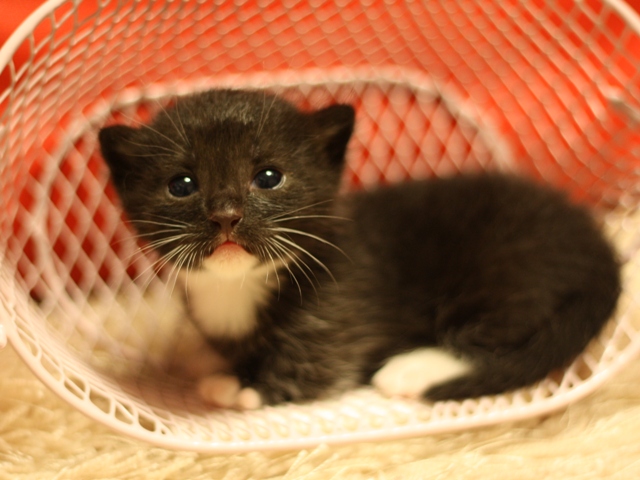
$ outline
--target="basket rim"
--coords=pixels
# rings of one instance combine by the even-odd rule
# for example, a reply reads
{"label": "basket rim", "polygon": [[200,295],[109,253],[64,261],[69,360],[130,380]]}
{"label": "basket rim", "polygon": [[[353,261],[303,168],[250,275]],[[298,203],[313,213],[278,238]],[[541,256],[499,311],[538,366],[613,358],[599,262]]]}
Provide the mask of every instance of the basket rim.
{"label": "basket rim", "polygon": [[9,338],[11,347],[30,369],[33,374],[55,394],[89,418],[114,431],[136,440],[145,442],[158,447],[173,450],[187,450],[192,452],[210,454],[233,454],[260,451],[265,452],[272,451],[297,450],[314,447],[322,443],[336,446],[364,442],[373,442],[397,440],[464,431],[469,431],[498,425],[504,422],[519,422],[555,413],[592,394],[607,381],[616,375],[634,359],[640,355],[640,341],[634,341],[603,371],[596,372],[583,383],[566,391],[538,402],[532,409],[530,404],[524,409],[514,405],[509,408],[472,422],[449,422],[427,425],[414,424],[371,430],[328,434],[324,436],[313,435],[297,438],[283,438],[255,439],[244,442],[225,442],[191,439],[173,435],[164,435],[119,422],[114,422],[112,416],[92,405],[87,409],[88,402],[74,395],[40,368],[39,361],[22,342],[13,340],[19,336],[14,329],[9,329]]}
{"label": "basket rim", "polygon": [[[179,439],[175,440],[137,429],[115,428],[116,430],[138,439],[163,447],[175,449],[188,448],[192,451],[215,453],[236,453],[240,451],[270,450],[306,448],[317,444],[320,440],[316,437],[306,443],[299,440],[292,443],[287,440],[276,442],[271,439],[269,447],[249,442],[245,445],[226,444],[221,446],[214,443],[186,442]],[[517,412],[515,420],[538,416],[563,408],[568,404],[591,393],[608,378],[616,373],[628,363],[628,358],[632,358],[640,354],[640,343],[635,343],[631,348],[627,348],[625,352],[628,356],[621,356],[614,365],[610,366],[605,374],[595,374],[585,383],[562,396],[553,398],[557,401],[541,404],[535,411]],[[47,0],[25,19],[0,48],[0,73],[11,64],[16,52],[27,38],[32,34],[36,26],[54,12],[57,8],[66,3],[77,8],[84,0]],[[75,407],[82,413],[99,422],[113,429],[114,425],[106,420],[112,418],[94,410],[87,411],[85,403],[71,394],[38,368],[32,368],[36,363],[34,358],[21,342],[12,341],[17,334],[12,328],[13,323],[9,321],[8,334],[11,345],[41,381],[59,396]],[[392,432],[364,432],[358,435],[347,435],[330,439],[327,443],[340,444],[361,441],[378,441],[419,435],[440,433],[436,427],[431,432],[422,433],[407,429],[398,429]],[[603,4],[619,15],[629,28],[640,34],[640,15],[623,0],[601,0]],[[499,423],[505,419],[496,416],[492,420],[476,423],[473,427],[481,427]],[[447,428],[443,431],[449,432],[472,427],[468,424],[455,429]],[[0,320],[0,348],[2,348],[2,332],[3,324]],[[10,84],[6,89],[11,89],[15,84]]]}
{"label": "basket rim", "polygon": [[640,34],[640,14],[624,0],[603,0],[603,3],[608,5],[622,17],[622,18],[629,26],[631,28]]}
{"label": "basket rim", "polygon": [[[4,70],[9,63],[20,46],[29,34],[33,32],[35,26],[39,24],[44,18],[58,7],[69,0],[47,0],[28,16],[13,32],[0,48],[0,72]],[[83,0],[72,0],[75,9]]]}

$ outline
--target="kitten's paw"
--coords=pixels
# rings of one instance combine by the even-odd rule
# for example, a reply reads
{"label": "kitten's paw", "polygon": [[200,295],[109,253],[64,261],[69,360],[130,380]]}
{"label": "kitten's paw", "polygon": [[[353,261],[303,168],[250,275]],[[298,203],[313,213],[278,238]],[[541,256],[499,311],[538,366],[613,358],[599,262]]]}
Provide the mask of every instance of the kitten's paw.
{"label": "kitten's paw", "polygon": [[236,399],[236,407],[241,409],[248,410],[254,410],[260,408],[262,405],[262,399],[259,393],[255,389],[248,387],[244,387],[246,388],[241,389]]}
{"label": "kitten's paw", "polygon": [[372,379],[372,384],[383,394],[389,397],[402,397],[414,399],[420,398],[425,391],[433,386],[460,376],[469,371],[472,365],[441,349],[435,348],[422,348],[409,352],[391,357],[383,367],[375,373]]}
{"label": "kitten's paw", "polygon": [[187,378],[194,379],[202,378],[213,372],[221,372],[227,370],[229,366],[228,362],[220,355],[209,347],[205,345],[193,349],[192,351],[186,354],[178,361],[174,361],[172,367],[174,371],[184,374]]}
{"label": "kitten's paw", "polygon": [[255,390],[251,388],[241,388],[241,384],[238,378],[234,376],[225,374],[214,374],[206,377],[200,380],[197,388],[199,396],[207,403],[224,408],[234,408],[244,410],[250,410],[262,407],[262,400],[260,394]]}
{"label": "kitten's paw", "polygon": [[205,377],[200,380],[197,388],[199,396],[206,402],[219,407],[228,408],[234,407],[239,393],[241,389],[241,385],[239,379],[234,376],[222,374],[218,374]]}
{"label": "kitten's paw", "polygon": [[229,362],[210,346],[198,331],[193,327],[187,324],[176,336],[177,337],[174,343],[164,356],[164,368],[169,372],[177,376],[184,377],[192,380],[196,380],[215,373],[227,371],[230,367]]}

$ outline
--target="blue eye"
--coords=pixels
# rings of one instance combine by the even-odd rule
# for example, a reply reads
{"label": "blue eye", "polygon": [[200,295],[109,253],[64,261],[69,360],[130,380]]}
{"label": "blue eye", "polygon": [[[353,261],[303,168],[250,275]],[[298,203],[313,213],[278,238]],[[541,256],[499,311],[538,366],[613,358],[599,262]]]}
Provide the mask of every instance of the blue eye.
{"label": "blue eye", "polygon": [[196,181],[191,177],[182,175],[174,178],[169,182],[168,187],[169,192],[172,196],[181,198],[189,196],[196,192],[198,188]]}
{"label": "blue eye", "polygon": [[279,171],[275,169],[271,168],[267,168],[257,173],[253,181],[253,185],[260,189],[274,189],[280,187],[284,182],[284,175]]}

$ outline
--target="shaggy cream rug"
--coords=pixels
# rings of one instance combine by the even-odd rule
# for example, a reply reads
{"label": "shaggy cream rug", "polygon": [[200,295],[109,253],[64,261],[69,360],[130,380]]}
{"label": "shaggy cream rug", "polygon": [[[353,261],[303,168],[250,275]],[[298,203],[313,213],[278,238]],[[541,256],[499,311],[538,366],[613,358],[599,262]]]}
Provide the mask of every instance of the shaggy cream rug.
{"label": "shaggy cream rug", "polygon": [[0,479],[68,480],[121,479],[170,480],[301,479],[307,480],[350,479],[410,480],[418,479],[640,479],[640,361],[635,361],[593,395],[550,417],[467,432],[397,441],[336,447],[320,446],[312,450],[269,453],[258,452],[234,455],[213,455],[171,451],[153,447],[121,436],[94,422],[60,400],[33,376],[11,348],[7,347],[0,354]]}

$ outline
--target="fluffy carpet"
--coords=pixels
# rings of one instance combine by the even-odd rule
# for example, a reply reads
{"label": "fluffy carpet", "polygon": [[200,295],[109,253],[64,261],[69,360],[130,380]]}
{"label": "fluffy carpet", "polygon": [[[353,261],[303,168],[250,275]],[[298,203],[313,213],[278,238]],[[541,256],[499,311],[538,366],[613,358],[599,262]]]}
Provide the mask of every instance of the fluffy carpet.
{"label": "fluffy carpet", "polygon": [[121,479],[170,480],[239,479],[302,479],[306,480],[347,479],[534,479],[640,479],[640,361],[635,361],[593,395],[550,417],[467,432],[396,441],[335,447],[321,446],[311,450],[270,453],[258,452],[234,455],[214,455],[164,450],[123,437],[92,421],[60,400],[33,376],[11,348],[7,347],[0,352],[0,479],[57,479],[66,480]]}

